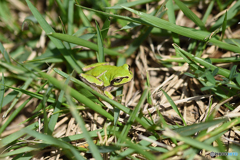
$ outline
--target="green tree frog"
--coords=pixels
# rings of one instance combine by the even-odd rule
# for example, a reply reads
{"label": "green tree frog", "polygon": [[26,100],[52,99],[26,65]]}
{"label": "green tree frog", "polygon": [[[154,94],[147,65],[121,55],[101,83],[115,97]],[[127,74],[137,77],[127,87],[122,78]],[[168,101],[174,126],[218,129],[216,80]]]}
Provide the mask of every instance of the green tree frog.
{"label": "green tree frog", "polygon": [[104,62],[102,63],[97,63],[90,65],[86,66],[82,68],[85,73],[81,73],[80,75],[80,79],[85,83],[98,92],[105,95],[111,99],[114,99],[114,96],[110,93],[115,90],[119,87],[131,81],[133,77],[133,75],[128,65],[126,64],[123,65],[118,67],[116,66],[109,65],[109,63]]}

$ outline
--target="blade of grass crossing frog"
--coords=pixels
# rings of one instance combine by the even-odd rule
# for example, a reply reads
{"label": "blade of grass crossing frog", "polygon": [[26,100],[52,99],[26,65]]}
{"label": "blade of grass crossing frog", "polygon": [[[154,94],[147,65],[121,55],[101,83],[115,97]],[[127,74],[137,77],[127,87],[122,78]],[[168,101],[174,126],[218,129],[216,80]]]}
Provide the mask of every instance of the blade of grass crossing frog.
{"label": "blade of grass crossing frog", "polygon": [[55,78],[48,75],[44,73],[40,72],[38,72],[42,77],[47,79],[50,82],[56,87],[59,89],[63,89],[63,90],[67,89],[70,95],[80,102],[84,104],[88,107],[102,115],[111,120],[113,120],[113,116],[107,112],[102,108],[100,107],[89,99],[74,89],[68,86],[67,86],[60,82],[56,79]]}
{"label": "blade of grass crossing frog", "polygon": [[[72,81],[87,89],[88,90],[89,90],[96,95],[109,103],[125,112],[125,113],[130,114],[131,114],[131,110],[130,109],[115,101],[110,99],[103,95],[93,90],[92,89],[92,88],[88,86],[84,83],[80,81],[75,78],[71,77],[71,81]],[[150,121],[147,118],[143,117],[140,118],[136,117],[136,120],[143,126],[145,127],[143,128],[148,128],[152,125]],[[66,78],[67,78],[68,75],[65,73],[55,68],[54,71],[61,75],[62,76]],[[95,108],[91,108],[94,110],[95,110]],[[96,107],[93,105],[92,103],[93,107]],[[99,109],[99,106],[95,106],[98,107]],[[58,81],[57,83],[59,83]]]}
{"label": "blade of grass crossing frog", "polygon": [[97,159],[101,160],[102,158],[100,154],[98,149],[91,138],[91,137],[88,132],[86,128],[85,129],[85,124],[82,118],[79,114],[80,113],[76,110],[76,106],[72,101],[70,95],[69,96],[67,92],[66,95],[67,100],[70,105],[70,111],[73,116],[77,122],[82,131],[84,135],[84,137],[86,140],[88,142],[90,151],[95,159]]}
{"label": "blade of grass crossing frog", "polygon": [[99,63],[106,61],[103,59],[105,58],[104,53],[103,41],[100,29],[98,24],[96,20],[95,23],[96,23],[97,37],[98,50],[97,57]]}
{"label": "blade of grass crossing frog", "polygon": [[0,112],[1,114],[1,110],[3,106],[3,102],[5,90],[5,85],[4,87],[5,82],[4,79],[4,75],[2,71],[2,77],[0,85]]}
{"label": "blade of grass crossing frog", "polygon": [[[54,44],[63,55],[63,56],[66,60],[71,66],[71,67],[77,71],[77,73],[81,73],[82,71],[81,67],[77,64],[71,53],[69,53],[67,49],[65,47],[61,41],[53,37],[49,36],[49,37]],[[41,26],[42,28],[47,34],[55,32],[52,28],[46,21],[38,11],[32,4],[29,0],[26,0],[27,4],[28,4],[29,8]]]}

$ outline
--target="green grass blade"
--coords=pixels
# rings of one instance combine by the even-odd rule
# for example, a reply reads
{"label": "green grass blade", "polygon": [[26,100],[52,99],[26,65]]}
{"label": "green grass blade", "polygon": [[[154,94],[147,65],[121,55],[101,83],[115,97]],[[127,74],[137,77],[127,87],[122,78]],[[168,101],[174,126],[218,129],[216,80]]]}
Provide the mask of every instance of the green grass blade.
{"label": "green grass blade", "polygon": [[[18,92],[21,92],[25,94],[41,100],[43,100],[43,95],[33,92],[19,88],[14,87],[10,86],[6,86]],[[55,99],[51,97],[50,96],[47,100],[47,102],[54,103],[55,101]],[[65,105],[66,107],[66,104],[62,104]]]}
{"label": "green grass blade", "polygon": [[205,24],[207,20],[207,19],[211,13],[212,10],[215,2],[215,0],[211,0],[210,4],[209,4],[207,9],[202,19],[202,22]]}
{"label": "green grass blade", "polygon": [[[2,133],[6,128],[14,119],[27,104],[32,98],[31,96],[30,98],[25,101],[15,110],[11,114],[6,121],[0,128],[0,136]],[[45,86],[43,86],[39,88],[36,92],[38,92]],[[22,91],[26,91],[25,89],[21,89]],[[13,87],[8,86],[8,87],[13,89]],[[32,81],[31,79],[30,81]]]}
{"label": "green grass blade", "polygon": [[200,135],[196,138],[200,141],[206,140],[209,139],[209,138],[217,135],[224,131],[226,131],[234,126],[239,124],[240,122],[240,117],[233,119],[230,121],[224,123],[219,127],[218,127],[214,130],[205,134]]}
{"label": "green grass blade", "polygon": [[[214,63],[227,63],[234,62],[238,62],[240,61],[240,57],[224,57],[222,58],[210,58],[211,62]],[[182,63],[186,61],[182,58],[174,56],[170,56],[173,58],[166,59],[162,59],[162,61],[169,62],[178,62]]]}
{"label": "green grass blade", "polygon": [[84,137],[88,143],[89,144],[89,148],[94,158],[98,160],[102,160],[102,158],[100,154],[98,149],[91,138],[91,137],[88,132],[86,128],[85,129],[85,124],[83,119],[79,114],[79,113],[76,109],[76,108],[75,104],[71,101],[71,97],[68,95],[66,95],[67,100],[70,105],[70,111],[73,116],[77,122],[83,133]]}
{"label": "green grass blade", "polygon": [[44,143],[53,145],[54,146],[58,147],[63,149],[63,152],[67,153],[66,154],[70,159],[85,160],[79,153],[78,150],[77,150],[70,144],[64,142],[52,137],[52,136],[39,133],[35,131],[27,129],[23,129],[22,132],[22,133],[27,134],[31,136],[36,138],[37,139],[42,140]]}
{"label": "green grass blade", "polygon": [[11,63],[10,57],[9,56],[7,52],[1,42],[0,43],[0,50],[3,55],[4,58],[7,63]]}
{"label": "green grass blade", "polygon": [[[231,20],[239,11],[240,3],[240,1],[236,1],[236,3],[228,10],[227,21]],[[222,26],[222,22],[224,21],[224,17],[226,16],[223,16],[219,18],[216,22],[211,28],[211,31],[213,31]]]}
{"label": "green grass blade", "polygon": [[[128,49],[127,49],[125,53],[129,56],[135,52],[146,38],[148,37],[151,32],[153,28],[154,27],[146,27],[142,30],[144,30],[138,38],[134,39],[134,41],[130,44]],[[164,9],[164,4],[163,4],[156,14],[157,17],[161,18],[165,12]]]}
{"label": "green grass blade", "polygon": [[43,96],[42,106],[43,114],[44,118],[43,116],[44,121],[43,126],[45,135],[46,134],[48,133],[48,120],[46,106],[47,108],[47,99],[49,99],[50,94],[53,88],[53,85],[50,83],[44,95]]}
{"label": "green grass blade", "polygon": [[[3,116],[4,118],[7,117],[8,113],[14,108],[17,103],[18,101],[19,103],[19,100],[23,93],[21,92],[17,94],[17,98],[14,99],[10,106],[4,114]],[[26,90],[32,82],[33,80],[33,78],[28,78],[24,84],[22,84],[24,85],[20,87],[21,89]],[[6,96],[5,98],[7,98]]]}
{"label": "green grass blade", "polygon": [[110,22],[111,22],[109,18],[107,16],[106,18],[103,25],[101,32],[102,37],[103,41],[107,36],[108,31],[110,26]]}
{"label": "green grass blade", "polygon": [[185,4],[178,0],[174,0],[175,2],[186,16],[190,19],[198,26],[203,30],[206,30],[204,23],[188,8]]}
{"label": "green grass blade", "polygon": [[85,27],[89,27],[87,28],[90,33],[92,32],[91,26],[92,26],[90,22],[84,13],[82,9],[83,8],[78,7],[79,13],[79,15]]}
{"label": "green grass blade", "polygon": [[130,44],[129,48],[127,49],[125,53],[129,56],[135,52],[133,51],[136,51],[142,43],[149,35],[151,33],[152,27],[146,27],[144,32]]}
{"label": "green grass blade", "polygon": [[1,114],[1,110],[3,106],[3,102],[4,98],[5,88],[4,84],[5,84],[4,78],[4,74],[2,72],[2,75],[0,85],[0,112]]}
{"label": "green grass blade", "polygon": [[181,53],[185,55],[194,61],[198,63],[199,63],[207,68],[211,69],[212,71],[216,69],[217,68],[219,69],[218,73],[226,77],[229,77],[230,73],[230,71],[226,69],[221,68],[213,65],[202,59],[198,57],[196,57],[180,48],[174,44],[174,46],[178,47]]}
{"label": "green grass blade", "polygon": [[75,5],[78,7],[91,11],[101,14],[106,16],[111,17],[117,18],[125,20],[129,22],[133,22],[137,23],[142,24],[142,23],[146,24],[148,23],[144,23],[145,22],[137,18],[133,18],[125,16],[118,15],[116,14],[112,14],[105,12],[104,12],[97,10],[85,7],[80,5]]}
{"label": "green grass blade", "polygon": [[0,128],[0,136],[2,133],[14,119],[22,110],[27,104],[31,99],[31,98],[27,100],[22,103],[17,109],[12,112],[14,113],[11,113],[11,114],[6,121]]}
{"label": "green grass blade", "polygon": [[44,73],[40,72],[39,73],[42,77],[47,79],[50,82],[56,87],[59,89],[66,90],[66,89],[68,90],[70,95],[80,102],[84,104],[88,107],[102,115],[110,119],[111,120],[113,120],[113,116],[100,107],[89,99],[83,95],[79,93],[79,92],[72,88],[63,84],[64,83],[60,82],[56,79]]}
{"label": "green grass blade", "polygon": [[140,99],[137,105],[134,109],[134,110],[130,116],[127,123],[124,127],[122,131],[121,130],[121,135],[118,141],[120,143],[122,143],[123,140],[126,139],[127,136],[131,127],[139,113],[140,109],[140,108],[143,104],[143,103],[145,100],[148,94],[148,89],[145,89],[142,94]]}
{"label": "green grass blade", "polygon": [[[138,144],[132,142],[127,138],[125,139],[123,139],[123,143],[125,143],[129,146],[128,147],[134,150],[145,157],[150,160],[154,160],[155,158],[155,157],[151,152],[147,152],[143,150],[143,147]],[[116,136],[119,138],[121,137],[119,133],[116,132]]]}
{"label": "green grass blade", "polygon": [[235,65],[231,68],[230,72],[229,79],[232,80],[236,74],[237,65]]}
{"label": "green grass blade", "polygon": [[178,109],[176,105],[172,99],[165,91],[161,89],[161,90],[166,97],[168,101],[171,105],[171,106],[176,113],[180,116],[185,126],[186,125],[187,125],[183,117]]}
{"label": "green grass blade", "polygon": [[163,134],[164,134],[164,135],[169,137],[176,138],[177,140],[185,142],[185,143],[190,145],[196,148],[201,149],[205,149],[209,151],[219,152],[219,149],[214,147],[211,145],[207,144],[203,142],[201,142],[195,139],[193,139],[190,137],[188,137],[182,136],[175,132],[170,130],[169,128],[166,132],[165,130]]}
{"label": "green grass blade", "polygon": [[[146,23],[147,23],[152,26],[162,29],[165,29],[176,33],[182,35],[186,37],[192,38],[198,40],[205,41],[205,39],[210,33],[203,31],[198,30],[190,28],[184,27],[179,26],[166,21],[153,16],[149,15],[145,13],[141,12],[125,7],[122,7],[136,14],[142,18],[141,20]],[[229,50],[236,52],[240,52],[240,48],[233,45],[228,44],[220,41],[214,38],[213,38],[208,41],[215,45],[219,46],[219,47],[224,49]]]}
{"label": "green grass blade", "polygon": [[8,63],[1,61],[0,62],[0,66],[2,66],[9,70],[11,72],[17,74],[23,74],[26,70],[23,68],[19,66],[15,66],[9,63]]}
{"label": "green grass blade", "polygon": [[[112,159],[112,160],[116,160],[121,159],[127,156],[132,154],[133,152],[134,154],[134,149],[130,148],[127,149],[119,154],[119,155],[113,158]],[[147,146],[151,144],[151,142],[144,140],[142,140],[138,143],[142,146]],[[155,141],[156,139],[157,141],[156,137],[152,136],[148,137],[148,138]]]}
{"label": "green grass blade", "polygon": [[210,127],[224,122],[228,120],[226,119],[219,119],[217,120],[209,121],[196,124],[188,125],[189,126],[184,126],[179,128],[173,129],[174,131],[175,132],[183,136],[188,136],[193,135],[198,132],[201,131],[208,129]]}
{"label": "green grass blade", "polygon": [[69,0],[68,5],[68,24],[67,33],[70,35],[74,34],[73,33],[73,25],[74,11],[74,0]]}
{"label": "green grass blade", "polygon": [[[16,141],[16,140],[24,135],[25,134],[20,131],[22,130],[18,131],[7,136],[1,139],[1,147],[5,147],[10,144],[14,141]],[[31,124],[24,128],[30,129],[31,129],[31,130],[36,128],[39,127],[39,125],[38,127],[39,122],[36,122]]]}
{"label": "green grass blade", "polygon": [[99,26],[97,22],[97,21],[94,22],[96,23],[97,37],[98,51],[97,55],[98,61],[99,62],[105,62],[104,50],[103,41],[103,40]]}
{"label": "green grass blade", "polygon": [[226,11],[223,22],[222,27],[222,32],[221,41],[222,41],[224,37],[227,24],[227,11]]}
{"label": "green grass blade", "polygon": [[[98,51],[98,46],[95,44],[86,40],[73,36],[59,33],[52,32],[54,33],[49,33],[50,38],[51,37],[54,37],[60,40],[61,40],[75,44],[89,48],[93,50]],[[110,55],[121,55],[119,56],[123,55],[119,53],[110,49],[104,48],[105,53],[106,53]]]}
{"label": "green grass blade", "polygon": [[[51,40],[62,54],[63,54],[63,56],[66,60],[72,67],[74,69],[78,72],[76,73],[81,73],[82,71],[81,67],[79,66],[74,58],[65,47],[61,41],[53,37],[49,36],[49,37]],[[27,3],[30,9],[34,16],[38,21],[42,28],[47,34],[55,32],[52,28],[46,21],[38,11],[32,4],[29,0],[26,0]]]}
{"label": "green grass blade", "polygon": [[44,144],[39,143],[41,144],[32,145],[28,146],[13,150],[13,151],[2,154],[1,153],[0,157],[4,158],[3,157],[11,156],[15,156],[23,153],[26,153],[39,150],[40,149],[44,148],[50,145]]}
{"label": "green grass blade", "polygon": [[[57,113],[55,114],[53,114],[50,118],[48,125],[49,127],[48,133],[50,136],[53,132],[59,116],[60,107],[61,107],[63,100],[64,92],[65,91],[61,90],[57,101],[54,109],[53,113]],[[66,80],[64,84],[67,85],[68,81]]]}
{"label": "green grass blade", "polygon": [[[176,24],[175,21],[175,16],[173,4],[172,0],[168,0],[168,2],[166,3],[168,18],[170,23]],[[176,33],[172,32],[171,35],[172,33],[172,38],[174,43],[179,44],[180,44],[180,41],[178,35]]]}
{"label": "green grass blade", "polygon": [[[72,81],[78,84],[84,88],[85,88],[105,101],[120,109],[126,113],[130,115],[131,114],[131,110],[130,109],[115,101],[110,99],[104,95],[101,94],[94,90],[90,87],[84,83],[80,81],[75,78],[71,77],[71,81]],[[149,123],[143,116],[141,119],[137,117],[136,120],[142,125],[146,128],[149,128],[151,124],[152,123]],[[62,76],[66,78],[67,77],[69,76],[65,73],[55,68],[54,71],[61,75]],[[95,106],[98,107],[100,106]]]}
{"label": "green grass blade", "polygon": [[66,17],[67,14],[65,10],[63,5],[62,4],[61,0],[56,0],[56,2],[58,5],[60,9],[64,16],[65,15]]}
{"label": "green grass blade", "polygon": [[[151,88],[150,82],[149,71],[147,71],[146,74],[146,86],[149,88]],[[150,105],[153,105],[152,96],[151,97],[151,92],[148,92],[147,100]]]}
{"label": "green grass blade", "polygon": [[142,4],[149,3],[157,0],[137,0],[135,1],[124,3],[118,4],[114,6],[110,7],[106,7],[105,9],[122,9],[121,5],[122,6],[130,7]]}

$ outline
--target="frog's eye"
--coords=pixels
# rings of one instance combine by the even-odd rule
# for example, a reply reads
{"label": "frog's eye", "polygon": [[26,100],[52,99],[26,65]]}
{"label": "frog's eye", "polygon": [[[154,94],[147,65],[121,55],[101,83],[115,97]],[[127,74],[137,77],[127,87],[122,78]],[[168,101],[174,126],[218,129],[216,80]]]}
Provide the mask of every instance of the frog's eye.
{"label": "frog's eye", "polygon": [[115,78],[113,81],[117,83],[120,83],[121,82],[123,78]]}

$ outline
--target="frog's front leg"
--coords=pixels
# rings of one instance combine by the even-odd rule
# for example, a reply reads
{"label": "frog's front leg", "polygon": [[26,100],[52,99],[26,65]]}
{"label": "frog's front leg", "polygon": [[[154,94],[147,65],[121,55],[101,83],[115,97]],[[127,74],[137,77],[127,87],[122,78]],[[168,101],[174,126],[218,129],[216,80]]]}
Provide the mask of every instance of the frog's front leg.
{"label": "frog's front leg", "polygon": [[108,91],[104,91],[104,94],[111,99],[114,99],[114,96]]}
{"label": "frog's front leg", "polygon": [[116,98],[111,94],[111,92],[113,88],[112,86],[108,86],[104,88],[104,94],[111,99],[112,99]]}

